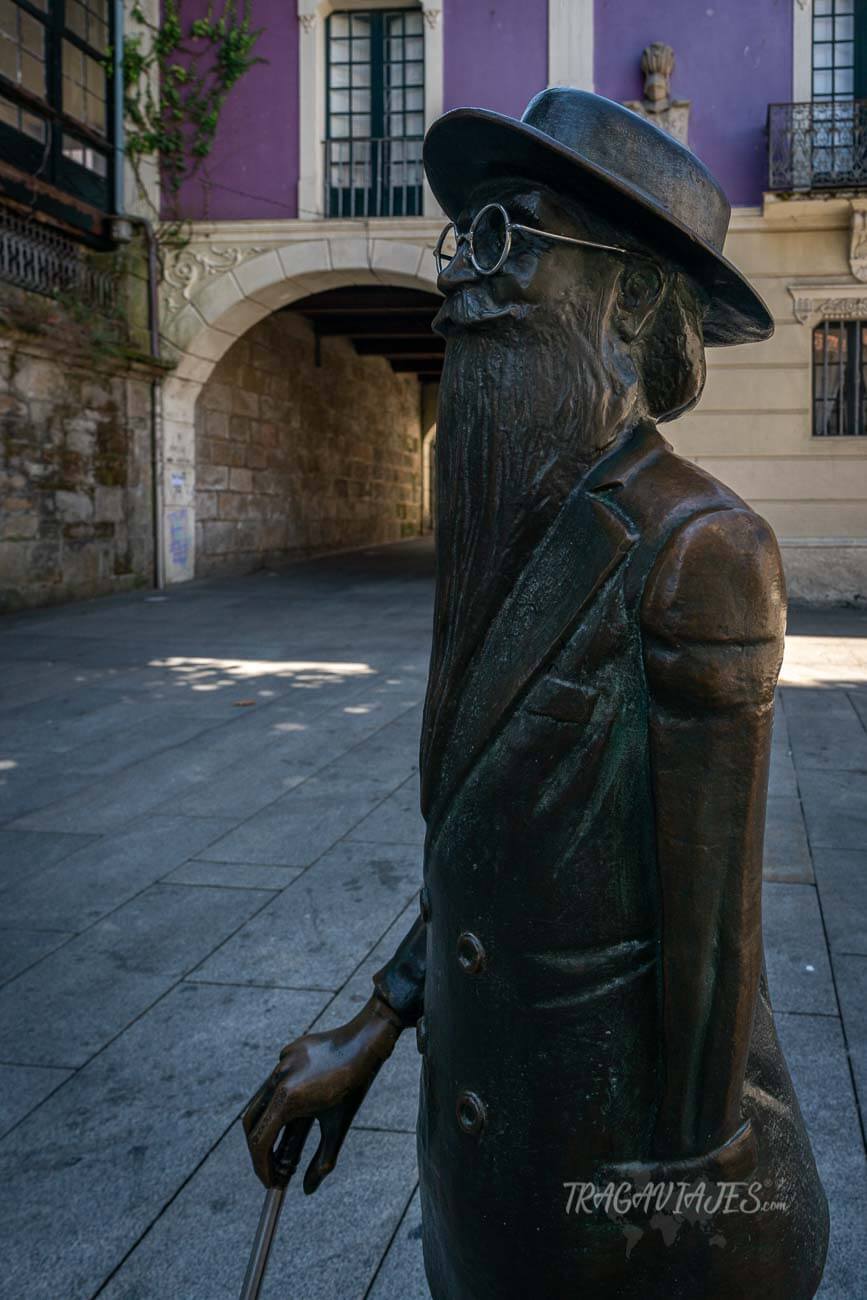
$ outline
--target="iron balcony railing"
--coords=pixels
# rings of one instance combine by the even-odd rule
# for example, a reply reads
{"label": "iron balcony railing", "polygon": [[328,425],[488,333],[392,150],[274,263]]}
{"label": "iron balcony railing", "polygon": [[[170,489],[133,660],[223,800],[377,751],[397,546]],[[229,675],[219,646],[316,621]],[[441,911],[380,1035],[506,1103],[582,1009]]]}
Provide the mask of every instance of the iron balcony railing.
{"label": "iron balcony railing", "polygon": [[417,216],[422,214],[423,195],[422,136],[378,138],[335,138],[324,141],[325,211],[331,217]]}
{"label": "iron balcony railing", "polygon": [[771,104],[768,111],[769,189],[773,191],[800,191],[867,188],[867,100],[832,99],[805,103]]}
{"label": "iron balcony railing", "polygon": [[5,209],[0,209],[0,279],[24,289],[55,298],[64,295],[74,298],[79,306],[91,307],[104,312],[110,310],[116,300],[116,282],[113,273],[90,266],[86,260],[82,250],[76,243],[32,220],[25,219]]}

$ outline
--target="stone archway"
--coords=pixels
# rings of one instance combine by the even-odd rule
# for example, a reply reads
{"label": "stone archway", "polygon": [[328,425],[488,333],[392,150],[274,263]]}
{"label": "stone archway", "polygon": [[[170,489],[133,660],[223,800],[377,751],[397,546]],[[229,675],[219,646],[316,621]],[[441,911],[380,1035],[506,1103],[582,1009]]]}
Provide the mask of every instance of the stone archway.
{"label": "stone archway", "polygon": [[195,410],[200,393],[218,361],[247,330],[278,309],[316,292],[352,285],[377,284],[428,290],[436,289],[432,252],[439,230],[438,223],[415,220],[404,223],[407,230],[379,235],[374,221],[361,234],[356,223],[328,222],[327,232],[316,222],[228,223],[195,229],[191,241],[166,265],[162,295],[162,337],[165,354],[176,364],[172,375],[163,382],[161,460],[158,486],[162,577],[168,583],[189,580],[195,574],[196,473]]}

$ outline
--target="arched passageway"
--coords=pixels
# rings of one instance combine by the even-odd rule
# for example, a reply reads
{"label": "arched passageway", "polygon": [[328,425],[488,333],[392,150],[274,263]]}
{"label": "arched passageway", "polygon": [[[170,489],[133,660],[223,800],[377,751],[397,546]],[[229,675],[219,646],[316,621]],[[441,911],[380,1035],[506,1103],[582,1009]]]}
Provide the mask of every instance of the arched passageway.
{"label": "arched passageway", "polygon": [[441,371],[443,344],[430,330],[439,299],[428,291],[370,284],[329,290],[306,297],[262,319],[230,346],[201,389],[196,405],[195,573],[237,572],[331,551],[385,543],[419,535],[426,526],[425,436],[430,424],[431,394]]}

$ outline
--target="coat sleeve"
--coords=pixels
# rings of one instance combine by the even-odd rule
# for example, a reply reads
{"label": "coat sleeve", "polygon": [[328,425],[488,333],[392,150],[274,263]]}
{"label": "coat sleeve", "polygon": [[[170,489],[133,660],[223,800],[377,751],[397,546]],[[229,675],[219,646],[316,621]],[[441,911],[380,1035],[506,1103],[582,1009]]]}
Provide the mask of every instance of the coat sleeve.
{"label": "coat sleeve", "polygon": [[655,1156],[674,1162],[719,1150],[743,1132],[741,1100],[762,961],[761,922],[762,851],[775,686],[781,664],[785,623],[785,592],[778,549],[769,525],[745,507],[713,510],[693,517],[668,540],[648,579],[642,605],[644,659],[650,698],[650,756],[656,813],[658,877],[662,918],[661,1017],[664,1081],[655,1134]]}
{"label": "coat sleeve", "polygon": [[376,992],[398,1017],[404,1027],[414,1026],[422,1015],[426,962],[426,925],[420,915],[404,937],[391,959],[372,977]]}

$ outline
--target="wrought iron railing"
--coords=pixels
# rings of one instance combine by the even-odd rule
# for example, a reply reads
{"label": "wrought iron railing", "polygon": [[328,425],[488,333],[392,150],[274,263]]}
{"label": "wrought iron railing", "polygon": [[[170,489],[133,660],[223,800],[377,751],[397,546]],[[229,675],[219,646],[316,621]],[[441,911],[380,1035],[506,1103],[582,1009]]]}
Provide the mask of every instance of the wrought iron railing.
{"label": "wrought iron railing", "polygon": [[72,294],[78,304],[104,312],[111,309],[116,299],[116,279],[110,271],[98,269],[88,264],[82,249],[73,241],[39,224],[0,208],[0,279],[30,291],[52,297]]}
{"label": "wrought iron railing", "polygon": [[771,104],[768,111],[769,189],[773,191],[800,191],[862,188],[867,187],[867,100],[847,100],[833,99],[807,103]]}
{"label": "wrought iron railing", "polygon": [[422,214],[423,194],[422,136],[380,138],[337,138],[324,141],[325,212],[332,217],[418,216]]}

